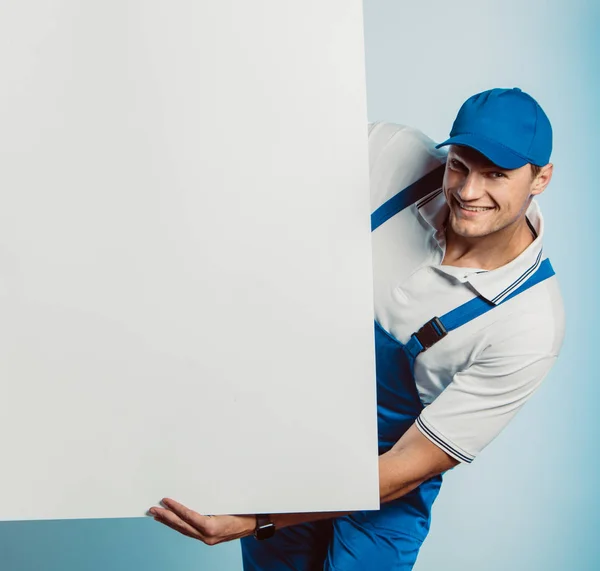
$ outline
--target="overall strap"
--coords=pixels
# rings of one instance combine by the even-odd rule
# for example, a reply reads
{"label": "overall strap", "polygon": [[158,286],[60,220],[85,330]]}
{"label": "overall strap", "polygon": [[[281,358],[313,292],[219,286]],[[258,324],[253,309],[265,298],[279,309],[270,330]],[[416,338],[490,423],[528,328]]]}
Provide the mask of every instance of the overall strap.
{"label": "overall strap", "polygon": [[[441,317],[435,317],[429,321],[417,332],[413,334],[405,346],[407,351],[414,357],[431,346],[444,337],[450,332],[491,310],[497,306],[482,297],[477,297],[452,310]],[[502,304],[544,280],[556,274],[549,260],[545,259],[540,264],[537,270],[519,288],[515,290],[497,305]]]}
{"label": "overall strap", "polygon": [[372,232],[396,214],[408,207],[442,186],[445,164],[440,166],[399,192],[374,211],[371,216],[371,229]]}

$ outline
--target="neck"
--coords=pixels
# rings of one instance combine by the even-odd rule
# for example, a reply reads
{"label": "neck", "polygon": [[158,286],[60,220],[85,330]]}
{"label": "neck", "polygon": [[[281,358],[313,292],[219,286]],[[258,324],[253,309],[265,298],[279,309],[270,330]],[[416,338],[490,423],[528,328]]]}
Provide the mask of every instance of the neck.
{"label": "neck", "polygon": [[531,230],[524,216],[509,226],[485,236],[472,238],[457,235],[449,225],[446,230],[446,249],[442,265],[477,268],[488,270],[493,270],[506,264],[518,257],[534,240]]}

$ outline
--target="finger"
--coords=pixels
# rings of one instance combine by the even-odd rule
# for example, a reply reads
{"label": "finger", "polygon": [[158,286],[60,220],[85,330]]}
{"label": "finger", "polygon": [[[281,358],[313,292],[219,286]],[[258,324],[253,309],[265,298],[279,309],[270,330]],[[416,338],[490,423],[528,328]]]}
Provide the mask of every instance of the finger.
{"label": "finger", "polygon": [[164,505],[178,516],[185,522],[202,533],[206,534],[210,525],[209,521],[211,516],[202,515],[169,498],[165,498],[160,502]]}
{"label": "finger", "polygon": [[155,520],[164,525],[182,534],[192,538],[205,541],[200,532],[182,520],[175,514],[166,509],[161,511],[155,511],[153,515]]}
{"label": "finger", "polygon": [[153,518],[159,523],[167,527],[180,534],[195,540],[198,540],[199,538],[179,528],[168,522],[164,521],[157,517]]}
{"label": "finger", "polygon": [[203,541],[205,539],[199,530],[196,529],[188,523],[184,521],[176,514],[170,510],[161,508],[152,508],[149,513],[153,515],[155,520],[189,537]]}

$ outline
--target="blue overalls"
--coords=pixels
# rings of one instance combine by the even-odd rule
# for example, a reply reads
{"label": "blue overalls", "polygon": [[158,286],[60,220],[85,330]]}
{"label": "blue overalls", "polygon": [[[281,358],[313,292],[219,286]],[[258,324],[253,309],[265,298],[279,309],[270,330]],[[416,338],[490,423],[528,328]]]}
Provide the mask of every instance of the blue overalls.
{"label": "blue overalls", "polygon": [[[426,481],[409,493],[398,499],[381,505],[380,510],[356,512],[346,516],[292,526],[278,530],[273,538],[263,541],[248,537],[241,539],[244,571],[410,571],[415,563],[420,547],[429,530],[431,507],[441,486],[442,476],[438,475]],[[379,455],[388,451],[412,425],[423,409],[413,375],[415,358],[421,353],[450,332],[495,307],[483,298],[477,297],[439,318],[435,317],[428,322],[403,345],[375,321],[376,372]],[[444,167],[442,166],[394,196],[372,214],[372,231],[393,216],[441,186]],[[548,260],[544,260],[528,280],[509,296],[502,303],[555,273]]]}

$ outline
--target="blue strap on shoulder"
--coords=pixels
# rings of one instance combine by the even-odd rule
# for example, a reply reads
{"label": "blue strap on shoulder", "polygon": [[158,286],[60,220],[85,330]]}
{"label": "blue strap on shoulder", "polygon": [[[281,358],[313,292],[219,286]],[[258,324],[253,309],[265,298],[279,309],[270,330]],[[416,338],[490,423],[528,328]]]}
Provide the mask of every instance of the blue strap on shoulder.
{"label": "blue strap on shoulder", "polygon": [[[496,305],[481,297],[476,297],[439,318],[435,317],[424,325],[420,330],[412,335],[405,347],[413,358],[426,349],[430,347],[445,336],[449,332],[461,326],[493,309]],[[540,264],[537,270],[519,288],[515,290],[502,301],[498,305],[509,300],[555,274],[549,259],[545,259]]]}
{"label": "blue strap on shoulder", "polygon": [[[461,326],[493,309],[496,305],[482,297],[476,297],[439,318],[435,317],[426,323],[420,330],[413,334],[405,346],[406,350],[414,357],[444,337],[449,332]],[[442,186],[445,165],[441,165],[409,186],[399,192],[374,211],[371,216],[371,226],[372,232],[395,215]],[[534,273],[517,289],[512,292],[501,303],[505,302],[540,282],[554,275],[554,271],[549,260],[545,258]]]}
{"label": "blue strap on shoulder", "polygon": [[374,211],[371,216],[371,229],[372,232],[396,214],[423,198],[433,191],[441,187],[445,168],[445,165],[441,165],[423,177],[399,192]]}

